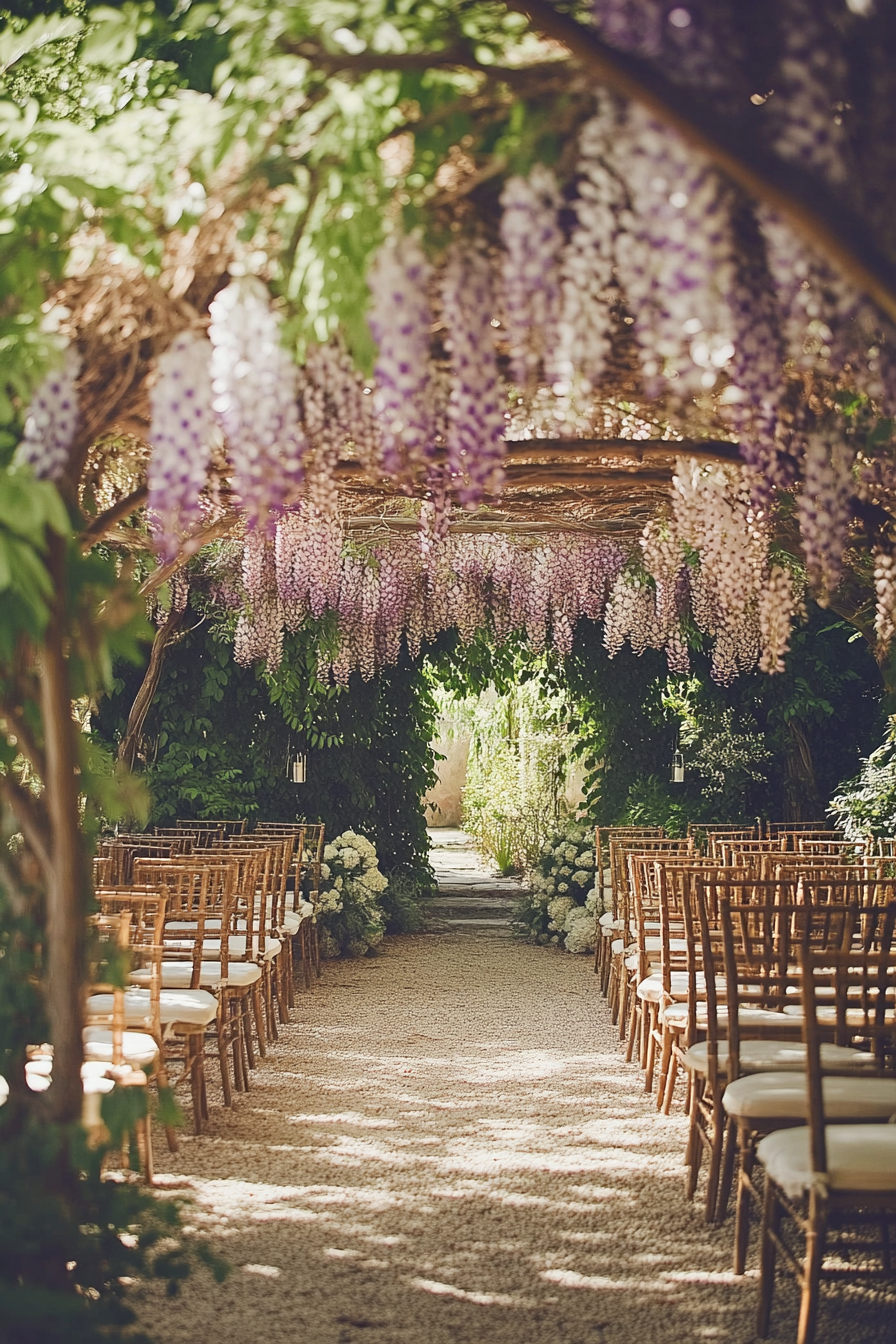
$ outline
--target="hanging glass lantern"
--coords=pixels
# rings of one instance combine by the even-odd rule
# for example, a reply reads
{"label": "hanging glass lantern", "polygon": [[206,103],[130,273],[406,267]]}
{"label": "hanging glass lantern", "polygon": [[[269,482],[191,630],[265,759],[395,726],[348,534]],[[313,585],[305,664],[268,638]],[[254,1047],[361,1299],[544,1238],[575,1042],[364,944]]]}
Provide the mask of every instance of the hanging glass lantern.
{"label": "hanging glass lantern", "polygon": [[685,778],[685,768],[683,755],[680,749],[676,749],[673,754],[672,761],[671,780],[675,783],[683,783]]}
{"label": "hanging glass lantern", "polygon": [[307,760],[304,752],[293,752],[288,759],[287,776],[294,784],[302,784],[306,782],[307,768]]}

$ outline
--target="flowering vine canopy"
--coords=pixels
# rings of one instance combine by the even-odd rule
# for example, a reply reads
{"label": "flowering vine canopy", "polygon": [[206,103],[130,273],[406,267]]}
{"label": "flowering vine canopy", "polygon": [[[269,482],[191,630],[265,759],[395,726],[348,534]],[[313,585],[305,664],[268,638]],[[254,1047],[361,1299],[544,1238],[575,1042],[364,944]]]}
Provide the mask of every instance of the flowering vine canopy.
{"label": "flowering vine canopy", "polygon": [[[162,11],[149,4],[23,23],[6,34],[1,238],[7,242],[10,367],[4,376],[17,461],[81,499],[88,542],[154,550],[159,562],[148,588],[174,576],[175,603],[186,601],[183,565],[215,537],[240,540],[240,557],[222,574],[200,558],[190,568],[236,611],[236,657],[278,663],[284,630],[331,612],[336,633],[321,659],[339,681],[356,667],[367,676],[444,628],[526,634],[568,650],[577,618],[603,619],[607,649],[664,647],[672,669],[684,670],[694,627],[714,640],[714,674],[722,683],[752,665],[779,671],[805,591],[856,613],[869,605],[882,656],[896,626],[892,421],[896,391],[895,29],[888,6],[867,1],[597,0],[595,4],[413,2],[397,13],[384,0],[223,2]],[[40,271],[15,280],[28,239]]]}

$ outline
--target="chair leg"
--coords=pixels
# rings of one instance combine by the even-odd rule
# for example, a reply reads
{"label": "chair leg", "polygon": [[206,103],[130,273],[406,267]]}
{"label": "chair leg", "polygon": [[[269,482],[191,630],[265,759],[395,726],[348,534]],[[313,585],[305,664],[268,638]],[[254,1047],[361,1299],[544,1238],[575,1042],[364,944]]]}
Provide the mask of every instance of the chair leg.
{"label": "chair leg", "polygon": [[186,1047],[189,1058],[189,1066],[193,1115],[193,1131],[195,1135],[201,1135],[203,1127],[203,1080],[201,1068],[202,1059],[200,1054],[192,1049],[192,1038],[187,1038]]}
{"label": "chair leg", "polygon": [[219,1005],[216,1027],[216,1032],[224,1105],[229,1108],[233,1102],[229,1059],[228,1058],[228,1042],[227,1019],[229,1012],[229,999],[224,999]]}
{"label": "chair leg", "polygon": [[781,1209],[773,1182],[766,1176],[763,1210],[761,1241],[759,1299],[757,1317],[757,1335],[762,1339],[768,1338],[770,1331],[771,1312],[774,1290],[777,1248],[774,1237],[779,1232],[781,1220]]}
{"label": "chair leg", "polygon": [[686,1199],[692,1200],[696,1191],[702,1155],[702,1144],[699,1128],[700,1113],[699,1108],[699,1100],[702,1093],[704,1079],[693,1078],[691,1084],[691,1096],[689,1128],[685,1160],[688,1171],[686,1183]]}
{"label": "chair leg", "polygon": [[630,990],[631,1004],[628,1016],[628,1040],[626,1054],[626,1063],[632,1062],[636,1044],[638,1048],[639,1062],[640,1064],[640,1024],[644,1016],[639,1012],[640,1004],[636,989]]}
{"label": "chair leg", "polygon": [[731,1193],[736,1158],[738,1153],[737,1132],[736,1122],[729,1119],[725,1125],[721,1177],[715,1211],[714,1222],[722,1223],[726,1217]]}
{"label": "chair leg", "polygon": [[813,1344],[820,1296],[820,1276],[825,1247],[827,1224],[827,1199],[825,1193],[816,1186],[810,1190],[809,1205],[809,1218],[806,1243],[806,1250],[797,1338],[797,1344]]}
{"label": "chair leg", "polygon": [[735,1274],[742,1275],[745,1271],[750,1228],[751,1196],[751,1184],[755,1161],[755,1145],[748,1125],[739,1126],[739,1144],[740,1158],[737,1188],[733,1269]]}
{"label": "chair leg", "polygon": [[[259,1055],[264,1058],[266,1054],[266,1039],[265,1024],[262,1001],[262,992],[263,982],[257,980],[251,989],[251,997],[255,1023],[255,1029]],[[249,1042],[248,1051],[250,1061],[249,1068],[255,1068],[254,1055],[251,1044]]]}
{"label": "chair leg", "polygon": [[[670,1070],[673,1061],[672,1042],[672,1034],[665,1024],[662,1031],[658,1073],[656,1084],[656,1107],[658,1111],[664,1110]],[[654,1052],[657,1046],[654,1042]]]}
{"label": "chair leg", "polygon": [[152,1141],[152,1124],[150,1112],[147,1107],[147,1115],[137,1123],[137,1141],[145,1182],[151,1187],[154,1183],[154,1165]]}
{"label": "chair leg", "polygon": [[705,1220],[710,1223],[716,1222],[716,1213],[719,1191],[724,1140],[726,1127],[720,1113],[721,1107],[720,1099],[714,1098],[710,1138],[710,1158],[705,1203]]}

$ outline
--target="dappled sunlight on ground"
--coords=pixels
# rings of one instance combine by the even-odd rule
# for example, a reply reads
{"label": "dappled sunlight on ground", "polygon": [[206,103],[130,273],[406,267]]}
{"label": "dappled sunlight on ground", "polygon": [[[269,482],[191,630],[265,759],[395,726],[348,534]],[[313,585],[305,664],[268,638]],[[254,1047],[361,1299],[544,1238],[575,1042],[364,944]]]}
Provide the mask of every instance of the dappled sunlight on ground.
{"label": "dappled sunlight on ground", "polygon": [[[377,960],[326,965],[321,986],[299,1000],[296,1020],[254,1075],[252,1093],[239,1098],[233,1115],[214,1109],[208,1134],[169,1156],[159,1147],[160,1183],[194,1200],[188,1222],[220,1248],[235,1269],[222,1288],[196,1276],[179,1302],[166,1303],[155,1288],[143,1288],[142,1313],[161,1344],[192,1340],[213,1321],[216,1344],[260,1338],[275,1344],[340,1344],[362,1338],[392,1344],[669,1344],[713,1338],[741,1344],[754,1340],[755,1270],[738,1280],[730,1273],[731,1227],[711,1230],[683,1197],[684,1118],[657,1116],[635,1068],[624,1064],[587,960],[484,936],[454,933],[394,940]],[[819,1344],[896,1344],[895,1307],[841,1294],[827,1301]],[[778,1296],[776,1341],[795,1339],[794,1295],[782,1281]]]}

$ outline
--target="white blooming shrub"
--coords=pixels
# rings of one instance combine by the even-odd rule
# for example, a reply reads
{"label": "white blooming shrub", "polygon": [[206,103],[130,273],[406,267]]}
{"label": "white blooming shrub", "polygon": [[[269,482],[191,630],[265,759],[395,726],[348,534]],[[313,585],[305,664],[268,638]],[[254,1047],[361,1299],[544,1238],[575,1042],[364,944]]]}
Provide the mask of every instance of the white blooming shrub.
{"label": "white blooming shrub", "polygon": [[521,936],[541,944],[554,944],[572,952],[593,951],[596,934],[596,921],[603,908],[602,894],[596,880],[591,827],[570,821],[547,841],[529,877],[529,887],[516,910],[516,927]]}
{"label": "white blooming shrub", "polygon": [[345,831],[325,846],[320,872],[320,886],[317,910],[322,955],[328,957],[364,955],[381,942],[385,931],[386,917],[379,900],[389,883],[379,868],[375,846],[367,838],[352,831]]}

